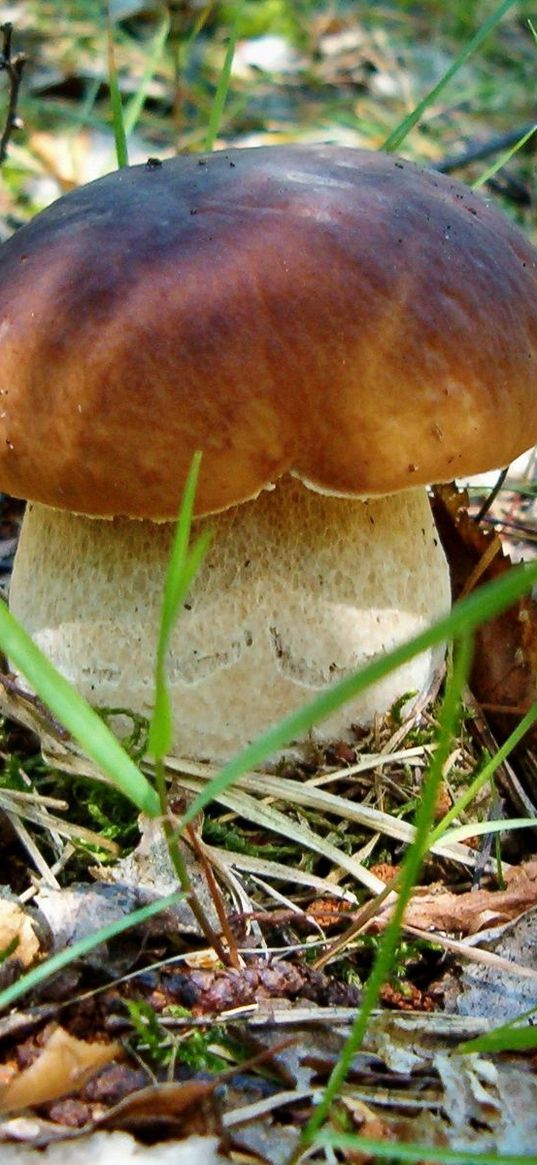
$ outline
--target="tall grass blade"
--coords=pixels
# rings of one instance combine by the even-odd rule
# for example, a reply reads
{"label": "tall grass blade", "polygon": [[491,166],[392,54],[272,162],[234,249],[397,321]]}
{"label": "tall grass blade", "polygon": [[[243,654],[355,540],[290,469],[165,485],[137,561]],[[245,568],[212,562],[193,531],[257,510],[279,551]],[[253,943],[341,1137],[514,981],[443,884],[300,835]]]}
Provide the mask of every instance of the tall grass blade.
{"label": "tall grass blade", "polygon": [[177,892],[145,906],[83,938],[63,950],[52,956],[18,980],[0,992],[0,1009],[7,1007],[20,998],[28,991],[34,989],[75,960],[83,957],[101,943],[109,941],[129,929],[145,922],[150,918],[176,904],[185,896]]}
{"label": "tall grass blade", "polygon": [[468,838],[517,830],[527,828],[535,829],[537,825],[537,818],[531,817],[523,818],[509,818],[476,822],[455,827],[446,832],[443,839],[445,845],[466,841]]}
{"label": "tall grass blade", "polygon": [[139,86],[127,104],[123,118],[125,138],[129,137],[136,127],[146,99],[149,87],[162,56],[169,32],[170,26],[169,14],[165,12],[158,26],[152,41],[147,60]]}
{"label": "tall grass blade", "polygon": [[[155,758],[163,757],[171,749],[173,737],[173,716],[166,669],[166,657],[173,626],[173,620],[167,635],[165,622],[163,621],[159,638],[155,674],[155,700],[148,741],[148,751]],[[181,589],[176,592],[174,605],[170,604],[170,610],[177,611],[180,605],[185,601],[191,585],[202,563],[210,542],[210,533],[207,529],[196,542],[184,563],[180,580]]]}
{"label": "tall grass blade", "polygon": [[468,806],[474,799],[483,787],[490,781],[497,770],[534,724],[537,720],[537,702],[535,702],[499,749],[486,763],[481,771],[438,824],[436,825],[429,838],[429,848],[436,844],[443,837],[451,824]]}
{"label": "tall grass blade", "polygon": [[117,164],[120,169],[129,165],[127,142],[124,122],[123,109],[116,64],[112,28],[109,12],[108,11],[107,32],[107,49],[108,79],[110,91],[110,97]]}
{"label": "tall grass blade", "polygon": [[86,753],[131,801],[141,810],[153,816],[159,812],[159,803],[157,794],[104,722],[48,660],[4,604],[0,602],[0,642],[2,650],[50,710],[79,743]]}
{"label": "tall grass blade", "polygon": [[517,0],[502,0],[501,4],[491,13],[468,43],[457,56],[440,80],[426,95],[413,110],[390,134],[381,147],[384,151],[392,151],[398,149],[408,134],[421,118],[423,114],[437,99],[458,71],[481,46],[486,38],[494,29],[504,16],[514,5]]}
{"label": "tall grass blade", "polygon": [[371,1014],[377,1004],[381,990],[389,975],[395,956],[405,910],[417,880],[426,851],[430,826],[433,819],[444,766],[461,711],[462,696],[471,665],[472,643],[470,636],[465,633],[458,639],[453,656],[452,670],[447,682],[445,695],[439,721],[438,741],[423,788],[415,819],[415,837],[403,860],[398,886],[398,897],[383,935],[371,973],[365,987],[361,1007],[338,1061],[331,1075],[323,1096],[313,1113],[300,1139],[300,1150],[310,1144],[326,1119],[332,1104],[338,1095],[347,1075],[353,1059],[362,1044]]}
{"label": "tall grass blade", "polygon": [[523,1051],[537,1048],[537,1028],[533,1026],[520,1026],[524,1021],[535,1018],[537,1008],[533,1007],[505,1025],[498,1026],[492,1031],[470,1040],[464,1042],[458,1046],[457,1052],[465,1054],[474,1052],[490,1054],[505,1051]]}
{"label": "tall grass blade", "polygon": [[318,1140],[319,1145],[337,1149],[353,1151],[365,1159],[377,1160],[388,1160],[391,1165],[397,1165],[408,1162],[421,1164],[425,1161],[434,1165],[535,1165],[536,1160],[535,1155],[515,1154],[439,1148],[435,1146],[397,1143],[374,1139],[358,1135],[325,1131],[320,1134]]}
{"label": "tall grass blade", "polygon": [[533,136],[537,129],[537,122],[509,149],[507,150],[471,184],[471,190],[477,190],[490,180],[500,169],[508,163],[512,156],[516,154]]}
{"label": "tall grass blade", "polygon": [[218,134],[229,89],[233,61],[244,4],[244,0],[239,0],[233,22],[231,27],[223,66],[212,105],[204,147],[207,152],[212,150]]}
{"label": "tall grass blade", "polygon": [[155,666],[155,703],[150,727],[148,747],[150,754],[157,758],[162,757],[171,748],[173,733],[172,712],[166,670],[167,655],[173,630],[180,607],[186,599],[190,587],[207,551],[211,535],[206,529],[189,551],[189,543],[195,497],[202,453],[195,452],[186,482],[165,580]]}

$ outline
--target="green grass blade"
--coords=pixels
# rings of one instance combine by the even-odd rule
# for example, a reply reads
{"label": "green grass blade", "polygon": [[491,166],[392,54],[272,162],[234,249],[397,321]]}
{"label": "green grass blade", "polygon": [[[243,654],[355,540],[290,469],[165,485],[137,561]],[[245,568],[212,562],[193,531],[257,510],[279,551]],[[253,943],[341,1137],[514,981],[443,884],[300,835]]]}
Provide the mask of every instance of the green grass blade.
{"label": "green grass blade", "polygon": [[459,842],[463,842],[472,837],[511,831],[530,827],[535,829],[537,822],[536,818],[528,817],[526,818],[509,818],[471,823],[455,827],[445,833],[442,840],[447,845]]}
{"label": "green grass blade", "polygon": [[471,184],[471,189],[476,190],[480,188],[496,174],[502,167],[506,165],[511,158],[515,154],[530,140],[537,130],[537,122],[509,149],[504,152],[480,177]]}
{"label": "green grass blade", "polygon": [[481,46],[486,38],[494,29],[508,11],[515,4],[516,0],[502,0],[502,2],[483,23],[468,43],[457,56],[440,80],[426,95],[415,108],[390,134],[381,147],[384,151],[390,151],[398,149],[410,131],[418,122],[428,107],[432,105],[459,70]]}
{"label": "green grass blade", "polygon": [[438,741],[422,791],[415,819],[415,838],[404,857],[398,884],[398,897],[380,943],[373,968],[365,986],[361,1007],[322,1097],[301,1136],[299,1144],[301,1150],[311,1143],[327,1118],[332,1104],[337,1097],[344,1083],[353,1060],[363,1041],[372,1011],[376,1007],[382,987],[387,980],[394,960],[405,910],[417,880],[426,851],[430,826],[433,819],[444,766],[450,751],[452,739],[457,726],[462,704],[462,696],[469,672],[472,655],[472,642],[468,634],[463,634],[454,652],[452,670],[447,682],[445,695],[439,721]]}
{"label": "green grass blade", "polygon": [[118,81],[113,39],[112,27],[109,15],[108,14],[107,31],[107,48],[108,78],[110,93],[110,98],[117,162],[119,169],[128,165],[128,152],[124,121],[122,101]]}
{"label": "green grass blade", "polygon": [[464,1054],[476,1052],[491,1054],[504,1051],[521,1051],[530,1050],[537,1047],[537,1028],[533,1026],[518,1026],[526,1020],[535,1017],[537,1008],[533,1007],[519,1016],[514,1020],[474,1039],[465,1041],[457,1047],[457,1052]]}
{"label": "green grass blade", "polygon": [[135,129],[146,100],[148,89],[162,56],[166,43],[170,27],[169,13],[164,13],[153,38],[145,68],[138,88],[127,104],[123,117],[125,138],[127,138]]}
{"label": "green grass blade", "polygon": [[34,691],[78,742],[90,758],[139,809],[151,815],[158,814],[159,802],[155,791],[99,716],[47,659],[7,608],[4,603],[0,603],[0,642],[2,650],[19,671],[25,676]]}
{"label": "green grass blade", "polygon": [[218,134],[229,89],[233,61],[244,4],[244,0],[239,0],[235,16],[231,27],[223,66],[212,105],[204,147],[206,151],[210,151],[214,148],[214,144]]}
{"label": "green grass blade", "polygon": [[[166,671],[166,655],[173,624],[169,625],[169,634],[163,634],[159,640],[155,673],[155,694],[154,709],[149,732],[148,750],[154,758],[164,757],[171,747],[173,736],[173,718]],[[168,609],[177,611],[186,599],[190,587],[202,563],[211,540],[210,530],[205,530],[191,550],[184,565],[179,586]]]}
{"label": "green grass blade", "polygon": [[492,1054],[507,1051],[528,1051],[537,1048],[537,1029],[533,1026],[518,1029],[514,1027],[503,1029],[500,1035],[500,1029],[462,1045],[459,1050],[464,1053],[470,1053],[475,1052]]}
{"label": "green grass blade", "polygon": [[0,1010],[5,1008],[70,964],[75,960],[84,956],[100,944],[109,941],[132,927],[143,923],[158,913],[176,904],[185,897],[182,893],[176,892],[154,903],[149,904],[102,928],[52,956],[18,980],[0,992]]}
{"label": "green grass blade", "polygon": [[535,702],[512,732],[508,738],[486,764],[468,788],[457,800],[448,812],[433,830],[429,839],[429,848],[442,838],[451,824],[471,803],[480,791],[492,778],[496,771],[522,739],[537,720],[537,702]]}
{"label": "green grass blade", "polygon": [[507,1154],[488,1151],[484,1152],[467,1150],[447,1149],[426,1145],[394,1143],[385,1139],[379,1140],[358,1135],[332,1132],[327,1130],[319,1135],[318,1142],[320,1146],[330,1146],[334,1149],[347,1149],[362,1153],[366,1158],[387,1160],[393,1164],[398,1163],[414,1162],[420,1165],[425,1161],[435,1165],[536,1165],[536,1155]]}
{"label": "green grass blade", "polygon": [[79,119],[82,124],[90,123],[93,111],[95,107],[101,85],[101,77],[97,75],[89,86],[86,96],[81,105]]}
{"label": "green grass blade", "polygon": [[195,497],[201,461],[201,452],[196,452],[192,460],[183,495],[179,516],[166,573],[155,665],[155,695],[154,710],[150,726],[148,746],[149,752],[156,758],[162,757],[171,747],[173,726],[171,703],[169,695],[166,672],[166,659],[174,626],[180,609],[186,598],[190,587],[207,551],[210,540],[210,532],[206,529],[189,551],[189,544]]}
{"label": "green grass blade", "polygon": [[218,0],[210,0],[200,11],[194,22],[191,32],[187,34],[183,41],[182,47],[183,53],[183,65],[187,62],[191,51],[199,35],[213,13],[215,7]]}
{"label": "green grass blade", "polygon": [[181,598],[184,593],[184,583],[195,498],[201,461],[201,452],[196,452],[193,457],[184,489],[179,516],[165,578],[158,650],[166,652],[176,618]]}
{"label": "green grass blade", "polygon": [[406,663],[415,655],[460,635],[473,632],[478,625],[494,617],[513,603],[537,583],[537,563],[515,567],[498,579],[481,587],[455,606],[449,614],[411,640],[401,645],[385,655],[377,658],[356,673],[334,684],[327,690],[276,724],[230,761],[196,798],[182,820],[182,827],[189,823],[212,799],[214,795],[223,791],[244,773],[262,763],[266,758],[291,742],[304,736],[313,726],[329,716],[345,702],[362,694],[369,686],[385,677],[389,672]]}

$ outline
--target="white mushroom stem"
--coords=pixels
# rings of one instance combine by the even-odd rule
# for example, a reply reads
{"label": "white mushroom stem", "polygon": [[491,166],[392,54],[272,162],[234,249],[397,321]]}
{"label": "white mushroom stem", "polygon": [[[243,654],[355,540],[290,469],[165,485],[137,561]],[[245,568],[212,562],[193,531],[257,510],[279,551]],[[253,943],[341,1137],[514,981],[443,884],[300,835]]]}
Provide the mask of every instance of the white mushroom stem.
{"label": "white mushroom stem", "polygon": [[[214,533],[211,547],[177,626],[169,656],[169,679],[175,711],[175,754],[223,762],[263,730],[333,682],[421,630],[448,609],[450,601],[448,571],[423,488],[384,498],[357,500],[321,495],[287,477],[255,500],[195,523],[196,529],[208,522]],[[49,658],[92,704],[127,708],[149,717],[152,708],[154,659],[163,582],[173,527],[148,521],[90,519],[32,504],[25,517],[12,581],[11,608]],[[317,736],[324,740],[344,737],[353,723],[366,724],[405,693],[425,691],[442,654],[438,651],[420,656],[320,725]]]}

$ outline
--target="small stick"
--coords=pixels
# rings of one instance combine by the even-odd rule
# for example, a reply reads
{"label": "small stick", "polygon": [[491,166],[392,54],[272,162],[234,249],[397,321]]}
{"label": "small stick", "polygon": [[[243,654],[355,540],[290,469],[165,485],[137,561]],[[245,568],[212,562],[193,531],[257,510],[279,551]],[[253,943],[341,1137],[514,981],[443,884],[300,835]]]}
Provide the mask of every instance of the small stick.
{"label": "small stick", "polygon": [[240,970],[242,966],[233,934],[229,925],[225,908],[216,880],[201,841],[196,835],[193,825],[188,825],[187,830],[188,839],[204,871],[208,886],[222,930],[223,935],[227,943],[229,955],[229,964],[236,970]]}
{"label": "small stick", "polygon": [[0,31],[2,35],[2,46],[0,50],[0,71],[4,70],[7,74],[9,86],[9,96],[4,128],[0,137],[0,165],[5,161],[9,144],[13,131],[21,126],[21,122],[17,114],[17,103],[24,65],[27,59],[25,53],[12,54],[12,43],[13,25],[8,22],[0,25]]}

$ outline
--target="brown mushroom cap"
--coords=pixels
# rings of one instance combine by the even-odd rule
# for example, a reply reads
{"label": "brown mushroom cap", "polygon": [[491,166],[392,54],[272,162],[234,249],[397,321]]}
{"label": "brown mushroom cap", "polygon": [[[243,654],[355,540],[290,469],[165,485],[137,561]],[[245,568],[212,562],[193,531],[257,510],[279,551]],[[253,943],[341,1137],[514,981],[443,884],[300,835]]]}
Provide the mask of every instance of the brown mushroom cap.
{"label": "brown mushroom cap", "polygon": [[193,451],[205,452],[196,510],[203,514],[237,504],[290,470],[319,489],[352,495],[381,494],[506,463],[537,439],[537,253],[514,224],[455,181],[389,156],[344,148],[283,146],[225,152],[121,170],[59,199],[0,249],[0,488],[48,505],[91,515],[174,518]]}

